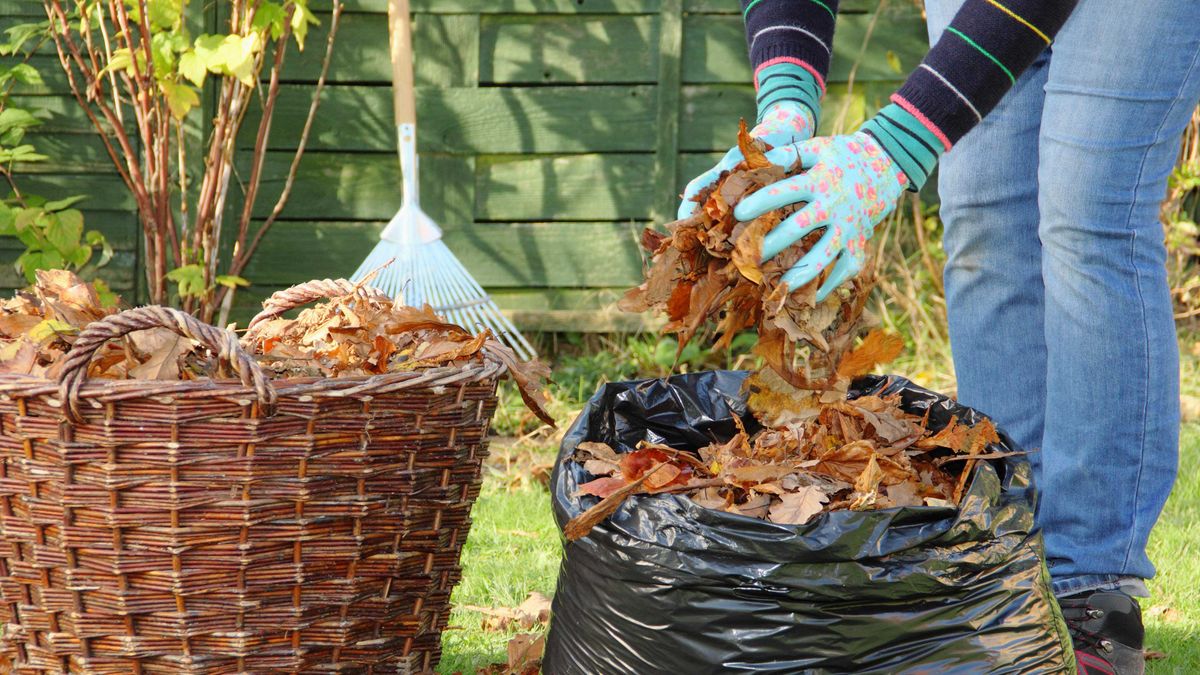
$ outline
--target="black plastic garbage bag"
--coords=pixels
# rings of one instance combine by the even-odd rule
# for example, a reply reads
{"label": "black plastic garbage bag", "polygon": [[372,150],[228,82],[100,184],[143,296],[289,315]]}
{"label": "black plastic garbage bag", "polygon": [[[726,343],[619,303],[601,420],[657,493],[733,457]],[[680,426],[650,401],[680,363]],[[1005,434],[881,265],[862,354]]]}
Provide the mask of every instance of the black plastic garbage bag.
{"label": "black plastic garbage bag", "polygon": [[[1029,463],[1020,456],[980,463],[959,508],[929,507],[827,512],[800,526],[778,524],[704,508],[679,495],[636,496],[581,540],[565,545],[543,669],[549,675],[757,673],[1073,673],[1074,659],[1066,629],[1052,595],[1038,534],[1032,533],[1034,501]],[[736,434],[733,415],[746,417],[741,372],[719,371],[605,385],[587,405],[564,439],[552,479],[553,505],[559,527],[597,501],[574,493],[590,476],[569,458],[580,441],[600,441],[627,452],[643,439],[692,450]],[[941,429],[953,415],[973,424],[981,414],[900,378],[869,377],[859,381],[851,395],[901,393],[904,409],[919,413],[930,410],[930,428]],[[1001,432],[1005,451],[1016,448]]]}

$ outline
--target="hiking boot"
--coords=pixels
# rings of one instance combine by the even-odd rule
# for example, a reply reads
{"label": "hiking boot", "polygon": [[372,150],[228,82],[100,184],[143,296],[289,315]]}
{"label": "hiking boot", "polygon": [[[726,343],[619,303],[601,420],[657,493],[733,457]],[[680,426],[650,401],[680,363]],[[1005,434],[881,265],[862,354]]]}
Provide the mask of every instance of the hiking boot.
{"label": "hiking boot", "polygon": [[1139,604],[1130,596],[1116,591],[1088,591],[1079,594],[1057,598],[1073,641],[1078,667],[1078,675],[1143,675],[1145,668],[1143,649],[1144,631]]}

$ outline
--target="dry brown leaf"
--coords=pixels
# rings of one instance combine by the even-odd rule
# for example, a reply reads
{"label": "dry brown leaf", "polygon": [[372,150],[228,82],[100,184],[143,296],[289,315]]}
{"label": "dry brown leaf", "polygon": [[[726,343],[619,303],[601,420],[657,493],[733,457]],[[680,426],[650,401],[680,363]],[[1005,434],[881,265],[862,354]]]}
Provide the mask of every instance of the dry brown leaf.
{"label": "dry brown leaf", "polygon": [[771,162],[765,157],[765,151],[763,142],[750,136],[746,123],[743,119],[739,120],[738,147],[743,156],[746,167],[750,169],[757,169],[772,166]]}
{"label": "dry brown leaf", "polygon": [[582,513],[569,521],[563,528],[563,534],[568,541],[575,541],[585,536],[598,524],[610,515],[616,512],[628,497],[641,490],[650,473],[646,473],[639,478],[622,486]]}
{"label": "dry brown leaf", "polygon": [[815,515],[823,511],[823,506],[828,500],[828,495],[815,486],[805,486],[797,491],[783,494],[779,497],[779,501],[769,509],[769,519],[773,522],[784,524],[805,524]]}
{"label": "dry brown leaf", "polygon": [[541,662],[545,648],[545,636],[534,634],[519,634],[512,637],[506,645],[507,662],[503,664],[496,663],[477,670],[477,675],[538,675],[541,670]]}
{"label": "dry brown leaf", "polygon": [[867,374],[881,364],[889,363],[900,355],[904,346],[903,339],[897,335],[891,334],[876,329],[869,332],[858,347],[847,353],[837,367],[837,373],[843,377],[852,378]]}
{"label": "dry brown leaf", "polygon": [[180,363],[182,358],[192,351],[193,345],[191,341],[166,328],[155,328],[149,330],[132,333],[127,337],[133,344],[135,351],[145,356],[145,360],[128,370],[128,376],[134,379],[153,380],[176,380],[180,378]]}
{"label": "dry brown leaf", "polygon": [[462,609],[478,612],[485,615],[482,626],[486,631],[505,631],[515,628],[529,630],[540,624],[547,624],[551,615],[551,599],[540,592],[533,591],[519,606],[514,608],[498,607],[485,607],[470,605],[463,605]]}

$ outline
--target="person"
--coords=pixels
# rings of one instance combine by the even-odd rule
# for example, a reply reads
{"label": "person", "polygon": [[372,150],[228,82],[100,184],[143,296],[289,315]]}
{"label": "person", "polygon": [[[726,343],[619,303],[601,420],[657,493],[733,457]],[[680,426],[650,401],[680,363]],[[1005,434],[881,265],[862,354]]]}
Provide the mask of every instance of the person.
{"label": "person", "polygon": [[[1200,95],[1200,1],[1182,0],[926,0],[931,50],[885,106],[852,134],[814,139],[837,15],[837,0],[742,0],[759,113],[752,134],[774,147],[767,157],[783,167],[799,160],[805,172],[761,189],[738,204],[734,216],[743,221],[790,203],[807,203],[768,234],[762,255],[769,258],[810,232],[822,231],[817,245],[784,276],[793,289],[820,278],[819,299],[861,270],[873,230],[906,190],[919,190],[940,160],[938,185],[944,229],[946,303],[960,401],[990,415],[1031,453],[1040,494],[1037,514],[1054,589],[1073,638],[1080,673],[1143,673],[1143,630],[1138,603],[1155,571],[1146,551],[1148,537],[1176,477],[1179,433],[1178,348],[1165,267],[1164,235],[1158,216],[1183,131]],[[717,165],[687,184],[678,216],[690,216],[698,193],[743,158],[735,147]]]}

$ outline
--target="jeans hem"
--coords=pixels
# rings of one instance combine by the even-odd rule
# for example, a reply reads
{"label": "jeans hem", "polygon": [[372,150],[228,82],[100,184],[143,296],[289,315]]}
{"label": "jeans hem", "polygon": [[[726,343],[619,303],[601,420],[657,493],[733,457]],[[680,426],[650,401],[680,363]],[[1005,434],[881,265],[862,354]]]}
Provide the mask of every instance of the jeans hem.
{"label": "jeans hem", "polygon": [[1144,579],[1134,576],[1110,574],[1106,575],[1093,575],[1076,576],[1052,580],[1052,589],[1055,596],[1060,597],[1072,595],[1090,591],[1111,590],[1122,592],[1134,597],[1149,597],[1149,592]]}

